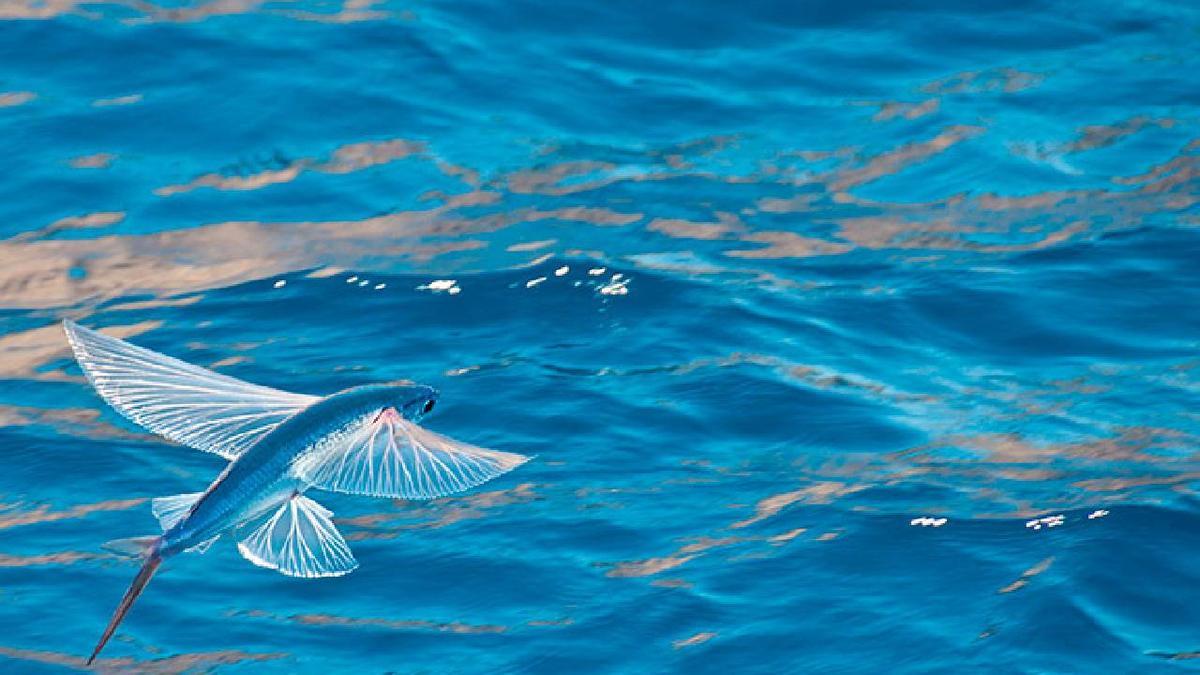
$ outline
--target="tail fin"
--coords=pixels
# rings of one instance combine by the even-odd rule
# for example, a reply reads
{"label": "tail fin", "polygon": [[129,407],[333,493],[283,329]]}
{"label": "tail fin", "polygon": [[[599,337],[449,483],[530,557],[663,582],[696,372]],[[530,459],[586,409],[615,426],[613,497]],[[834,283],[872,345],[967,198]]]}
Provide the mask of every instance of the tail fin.
{"label": "tail fin", "polygon": [[115,611],[99,641],[87,661],[88,666],[92,665],[98,655],[109,640],[137,598],[141,593],[163,560],[161,556],[155,551],[151,550],[145,560],[142,567],[128,589]]}

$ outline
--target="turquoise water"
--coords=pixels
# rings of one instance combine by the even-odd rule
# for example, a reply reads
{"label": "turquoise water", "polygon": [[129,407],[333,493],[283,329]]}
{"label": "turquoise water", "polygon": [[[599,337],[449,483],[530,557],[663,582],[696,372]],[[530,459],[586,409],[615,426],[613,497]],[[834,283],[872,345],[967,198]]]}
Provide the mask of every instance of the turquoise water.
{"label": "turquoise water", "polygon": [[245,380],[317,395],[368,382],[410,378],[442,390],[429,428],[480,445],[537,456],[515,472],[460,497],[418,504],[323,494],[362,567],[342,579],[299,581],[248,565],[229,542],[169,561],[99,661],[109,672],[202,672],[1171,672],[1200,664],[1200,499],[1200,177],[1200,9],[1173,2],[567,3],[213,2],[182,3],[7,0],[0,12],[0,340],[0,671],[37,673],[79,669],[137,567],[102,551],[102,541],[154,532],[149,497],[201,490],[223,468],[221,459],[149,437],[110,411],[84,382],[56,322],[66,317]]}

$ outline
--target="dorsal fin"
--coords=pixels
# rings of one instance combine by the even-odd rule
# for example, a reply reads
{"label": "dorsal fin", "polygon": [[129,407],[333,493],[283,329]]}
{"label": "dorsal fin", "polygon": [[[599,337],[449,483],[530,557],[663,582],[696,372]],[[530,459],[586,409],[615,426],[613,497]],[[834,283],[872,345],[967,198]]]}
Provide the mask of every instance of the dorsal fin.
{"label": "dorsal fin", "polygon": [[157,498],[153,499],[151,504],[153,513],[159,521],[161,528],[165,532],[173,527],[188,514],[196,503],[205,493],[198,492],[196,493],[187,493]]}

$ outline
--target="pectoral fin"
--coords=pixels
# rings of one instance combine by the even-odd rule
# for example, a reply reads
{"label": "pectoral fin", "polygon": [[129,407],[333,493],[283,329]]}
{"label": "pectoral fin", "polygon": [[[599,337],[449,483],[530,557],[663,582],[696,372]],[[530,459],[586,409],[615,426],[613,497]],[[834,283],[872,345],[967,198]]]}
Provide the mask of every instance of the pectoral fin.
{"label": "pectoral fin", "polygon": [[306,578],[340,576],[349,573],[358,565],[344,539],[331,521],[332,513],[314,501],[301,495],[295,495],[237,545],[244,557],[256,565],[276,570],[286,575]]}
{"label": "pectoral fin", "polygon": [[463,491],[493,479],[521,465],[530,458],[522,455],[486,449],[452,439],[423,428],[404,418],[393,409],[388,408],[344,441],[339,451],[330,456],[323,456],[320,464],[301,463],[297,468],[299,474],[316,487],[327,490],[372,496],[411,499],[431,499]]}
{"label": "pectoral fin", "polygon": [[289,416],[317,401],[318,397],[292,393],[249,383],[157,353],[65,320],[64,329],[82,370],[98,393],[122,415],[141,426],[168,439],[233,460]]}

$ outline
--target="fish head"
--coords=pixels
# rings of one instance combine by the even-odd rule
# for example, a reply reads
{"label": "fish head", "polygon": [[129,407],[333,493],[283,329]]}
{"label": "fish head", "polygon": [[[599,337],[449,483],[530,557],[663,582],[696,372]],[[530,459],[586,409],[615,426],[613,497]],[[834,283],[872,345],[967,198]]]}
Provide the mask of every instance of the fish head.
{"label": "fish head", "polygon": [[397,387],[398,397],[393,405],[406,419],[417,421],[432,412],[439,396],[439,392],[434,388],[423,385],[409,385]]}
{"label": "fish head", "polygon": [[339,392],[329,399],[341,402],[336,405],[348,416],[356,419],[364,418],[368,421],[373,421],[381,415],[397,415],[411,421],[418,421],[433,410],[440,393],[434,388],[409,381],[395,381],[384,383],[358,386]]}
{"label": "fish head", "polygon": [[381,410],[392,409],[401,414],[402,417],[411,421],[418,421],[433,411],[439,396],[439,392],[431,387],[403,380],[374,386],[374,402]]}

